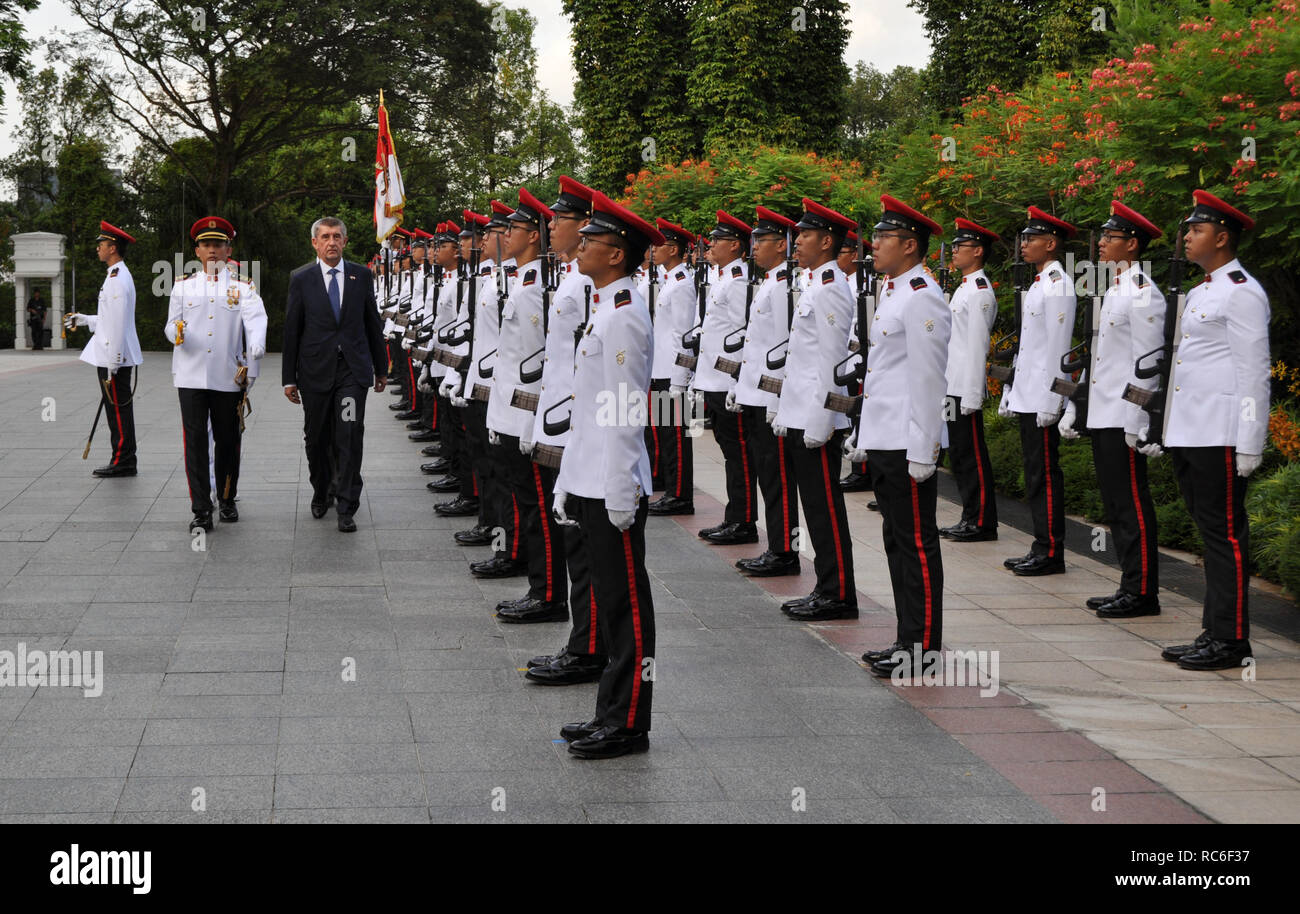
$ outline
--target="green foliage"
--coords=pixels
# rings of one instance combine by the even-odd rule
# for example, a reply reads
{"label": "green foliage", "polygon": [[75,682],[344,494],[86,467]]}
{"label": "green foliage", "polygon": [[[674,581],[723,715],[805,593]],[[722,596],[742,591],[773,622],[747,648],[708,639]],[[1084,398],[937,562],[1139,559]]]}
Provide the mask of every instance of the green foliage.
{"label": "green foliage", "polygon": [[[27,63],[26,58],[31,46],[25,35],[23,26],[18,14],[35,10],[39,4],[39,0],[0,0],[0,76],[18,78],[25,74]],[[4,100],[3,83],[0,83],[0,105]]]}
{"label": "green foliage", "polygon": [[1300,594],[1300,562],[1296,559],[1300,550],[1300,463],[1293,463],[1282,467],[1270,476],[1251,483],[1247,491],[1246,506],[1250,522],[1250,550],[1256,573],[1281,583],[1293,594]]}
{"label": "green foliage", "polygon": [[840,146],[844,156],[860,162],[868,173],[881,167],[897,148],[899,139],[929,123],[935,116],[934,106],[926,90],[924,72],[900,65],[886,75],[867,62],[858,62],[846,91],[845,117],[840,128]]}

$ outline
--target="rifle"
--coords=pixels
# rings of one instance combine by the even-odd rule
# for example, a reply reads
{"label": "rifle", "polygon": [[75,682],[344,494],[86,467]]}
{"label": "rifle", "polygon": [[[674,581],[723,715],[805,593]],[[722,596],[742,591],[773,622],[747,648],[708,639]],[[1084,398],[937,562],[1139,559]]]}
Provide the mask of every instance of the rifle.
{"label": "rifle", "polygon": [[[746,287],[745,316],[742,325],[723,338],[722,346],[724,353],[734,353],[742,350],[745,344],[755,291],[758,285],[758,270],[754,256],[752,240],[749,255],[746,259]],[[715,363],[715,369],[738,379],[741,367],[741,361],[726,359],[719,356]]]}
{"label": "rifle", "polygon": [[[478,273],[481,254],[481,248],[477,247],[478,237],[476,232],[471,232],[471,253],[466,278],[468,293],[466,303],[467,317],[446,329],[445,342],[450,346],[458,346],[464,343],[468,343],[468,353],[460,357],[446,351],[444,364],[456,371],[464,370],[470,365],[472,357],[477,306]],[[453,337],[453,330],[464,325],[463,331]],[[458,315],[459,313],[460,290],[458,286]]]}
{"label": "rifle", "polygon": [[992,360],[987,369],[988,377],[1002,382],[1004,389],[1013,384],[1020,343],[1020,330],[1022,319],[1023,298],[1030,285],[1029,276],[1029,265],[1022,261],[1019,237],[1014,243],[1012,271],[1014,287],[1014,328],[1003,334],[992,346]]}
{"label": "rifle", "polygon": [[710,266],[703,252],[703,237],[696,242],[702,247],[695,261],[698,312],[699,323],[682,335],[682,344],[689,354],[680,352],[675,359],[675,365],[693,370],[697,367],[700,344],[700,337],[704,322],[709,285],[708,278]]}
{"label": "rifle", "polygon": [[[1181,335],[1181,323],[1186,300],[1183,283],[1187,262],[1183,257],[1184,234],[1176,229],[1175,247],[1171,256],[1169,280],[1167,288],[1163,343],[1160,347],[1142,355],[1135,362],[1134,375],[1140,379],[1159,378],[1158,383],[1154,391],[1128,384],[1122,394],[1123,399],[1136,404],[1149,414],[1149,423],[1146,438],[1139,443],[1163,445],[1168,423],[1168,400],[1177,362],[1176,356]],[[1156,364],[1143,366],[1143,361],[1155,356]]]}
{"label": "rifle", "polygon": [[1090,233],[1089,250],[1089,262],[1093,272],[1091,303],[1089,308],[1084,309],[1082,340],[1062,356],[1060,362],[1061,371],[1072,375],[1076,372],[1081,372],[1077,381],[1054,378],[1051,387],[1052,392],[1070,399],[1076,404],[1075,430],[1086,437],[1089,433],[1087,427],[1090,380],[1094,372],[1092,363],[1095,347],[1102,300],[1099,268],[1096,261],[1097,251],[1097,234],[1094,230]]}
{"label": "rifle", "polygon": [[[855,441],[860,424],[862,388],[867,370],[867,358],[869,350],[869,336],[875,308],[875,276],[872,258],[865,254],[862,238],[862,227],[858,226],[858,255],[854,261],[858,288],[855,308],[858,331],[858,349],[836,364],[833,370],[833,377],[837,386],[846,386],[855,381],[859,394],[850,396],[828,391],[824,404],[825,408],[851,415],[853,420],[853,439]],[[854,358],[858,359],[852,370],[846,373],[842,370]]]}
{"label": "rifle", "polygon": [[[434,297],[432,305],[416,327],[408,329],[407,334],[410,339],[417,343],[424,343],[433,339],[437,331],[432,325],[436,323],[437,313],[440,302],[443,279],[442,265],[434,262],[432,269],[434,280]],[[412,349],[412,355],[418,357],[423,364],[428,364],[433,354],[433,346],[428,349]],[[429,266],[426,260],[426,273],[425,282],[427,290],[427,275]]]}
{"label": "rifle", "polygon": [[950,302],[951,298],[951,293],[949,290],[949,285],[951,274],[948,264],[947,246],[947,242],[941,242],[939,256],[939,266],[936,277],[938,284],[946,302]]}
{"label": "rifle", "polygon": [[[557,285],[555,281],[554,255],[549,246],[549,235],[547,221],[544,215],[539,215],[540,259],[542,286],[542,312],[543,344],[540,349],[521,360],[519,368],[520,381],[525,384],[535,383],[542,378],[544,369],[545,337],[549,330],[549,309],[553,293]],[[533,359],[539,359],[535,368],[526,369],[524,364]],[[533,401],[533,412],[537,402]]]}
{"label": "rifle", "polygon": [[[549,407],[543,414],[543,432],[549,436],[557,436],[563,434],[570,428],[572,411],[561,420],[553,420],[549,417],[557,409],[573,401],[575,397],[572,393],[567,399],[563,399]],[[574,329],[574,359],[575,371],[577,364],[578,349],[590,319],[590,312],[592,288],[588,282],[584,287],[584,320]]]}
{"label": "rifle", "polygon": [[[792,329],[796,298],[794,289],[795,263],[793,252],[791,230],[787,227],[786,235],[787,247],[787,255],[785,263],[785,272],[787,284],[786,302],[787,306],[787,339],[776,344],[767,351],[765,358],[767,369],[774,371],[782,369],[786,364],[788,353],[789,336]],[[764,375],[759,376],[758,389],[779,395],[783,387],[783,379]],[[773,353],[783,346],[787,349],[774,358]]]}

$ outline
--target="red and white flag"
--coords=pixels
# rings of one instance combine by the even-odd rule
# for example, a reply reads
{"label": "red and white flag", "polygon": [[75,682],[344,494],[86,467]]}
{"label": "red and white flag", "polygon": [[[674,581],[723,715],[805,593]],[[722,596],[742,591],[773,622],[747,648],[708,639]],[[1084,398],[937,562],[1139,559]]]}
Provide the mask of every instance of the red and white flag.
{"label": "red and white flag", "polygon": [[385,242],[401,223],[405,199],[405,193],[381,89],[378,116],[379,125],[375,163],[374,221],[376,228],[376,240],[381,243]]}

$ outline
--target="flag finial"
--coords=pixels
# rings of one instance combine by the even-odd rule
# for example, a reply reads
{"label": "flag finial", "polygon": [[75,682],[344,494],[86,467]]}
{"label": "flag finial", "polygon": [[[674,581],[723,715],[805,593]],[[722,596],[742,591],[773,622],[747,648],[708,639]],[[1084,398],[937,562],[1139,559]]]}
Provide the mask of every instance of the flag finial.
{"label": "flag finial", "polygon": [[384,105],[384,95],[383,93],[384,91],[381,87],[379,97],[379,103],[381,107]]}

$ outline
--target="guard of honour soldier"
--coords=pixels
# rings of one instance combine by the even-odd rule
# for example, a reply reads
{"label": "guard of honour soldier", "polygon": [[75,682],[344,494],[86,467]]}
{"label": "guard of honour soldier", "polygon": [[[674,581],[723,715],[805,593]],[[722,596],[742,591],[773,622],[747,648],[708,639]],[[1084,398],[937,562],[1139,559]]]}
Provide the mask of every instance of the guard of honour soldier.
{"label": "guard of honour soldier", "polygon": [[[550,207],[522,188],[514,207],[492,200],[492,212],[410,233],[414,255],[400,247],[371,262],[390,363],[416,441],[425,442],[434,491],[456,493],[435,511],[476,520],[456,541],[493,547],[493,558],[470,566],[478,577],[528,576],[525,596],[498,604],[497,618],[515,624],[569,620],[571,633],[556,653],[529,660],[527,679],[547,686],[599,681],[595,716],[560,730],[575,755],[598,759],[646,749],[654,678],[654,609],[644,562],[646,516],[694,513],[691,441],[707,415],[724,458],[727,498],[723,523],[699,534],[714,545],[756,543],[759,495],[768,538],[762,555],[735,563],[749,576],[798,575],[801,545],[812,548],[813,592],[781,607],[794,620],[852,619],[858,615],[850,535],[840,472],[845,459],[875,494],[897,615],[896,643],[862,656],[875,674],[887,677],[942,644],[942,538],[955,543],[997,539],[998,523],[983,422],[986,363],[998,304],[985,265],[1000,236],[971,219],[956,220],[951,263],[961,278],[950,298],[924,264],[939,224],[887,194],[866,257],[853,220],[807,198],[797,222],[760,205],[752,224],[720,210],[706,253],[702,239],[664,218],[653,225],[566,175]],[[1034,206],[1014,244],[1034,275],[1020,290],[1016,353],[997,408],[1018,422],[1035,537],[1029,554],[1004,563],[1019,576],[1065,571],[1060,438],[1088,434],[1122,572],[1119,591],[1086,601],[1103,619],[1159,614],[1156,519],[1146,480],[1146,461],[1168,450],[1184,498],[1207,547],[1203,634],[1161,655],[1189,670],[1225,669],[1249,657],[1246,479],[1259,465],[1268,428],[1268,299],[1235,256],[1251,218],[1205,191],[1195,191],[1193,212],[1179,228],[1178,248],[1206,273],[1182,304],[1161,294],[1140,260],[1161,229],[1118,200],[1101,228],[1090,347],[1076,382],[1067,366],[1078,300],[1063,262],[1075,226]],[[211,527],[212,501],[198,429],[210,422],[216,443],[217,502],[226,521],[238,476],[238,370],[265,353],[265,312],[254,289],[226,267],[234,228],[212,216],[191,231],[205,270],[176,284],[168,317],[195,525]],[[129,313],[134,294],[120,252],[131,236],[103,222],[100,258],[110,265],[98,317],[69,316],[97,333],[82,359],[101,362],[105,404],[122,408],[109,368],[140,363]],[[938,530],[936,466],[946,446],[962,503],[959,523]],[[96,475],[125,475],[135,469],[129,410],[114,417],[114,462]],[[1177,271],[1168,288],[1181,297]]]}

